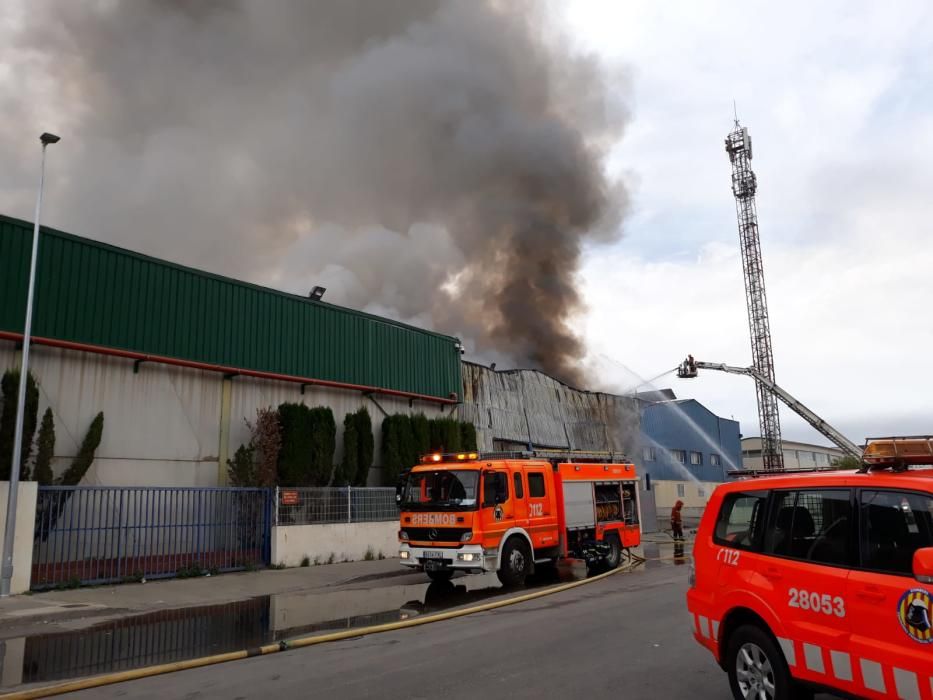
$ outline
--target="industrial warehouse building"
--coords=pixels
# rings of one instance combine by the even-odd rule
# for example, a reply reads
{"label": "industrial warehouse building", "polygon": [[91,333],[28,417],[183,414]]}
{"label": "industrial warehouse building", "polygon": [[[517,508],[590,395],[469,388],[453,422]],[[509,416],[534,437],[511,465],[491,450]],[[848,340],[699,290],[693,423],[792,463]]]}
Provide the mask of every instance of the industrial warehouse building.
{"label": "industrial warehouse building", "polygon": [[[785,468],[802,468],[827,467],[846,456],[845,452],[837,447],[782,440],[782,444]],[[763,469],[762,447],[761,438],[757,437],[745,438],[741,441],[743,465],[745,469]]]}
{"label": "industrial warehouse building", "polygon": [[[226,483],[226,461],[248,437],[247,425],[258,409],[288,401],[332,408],[339,431],[345,415],[364,406],[373,414],[378,465],[381,417],[396,413],[457,416],[475,423],[480,450],[505,450],[538,447],[609,451],[632,458],[650,479],[655,498],[645,499],[644,519],[650,522],[655,499],[661,515],[679,496],[691,507],[701,507],[713,483],[723,480],[724,465],[741,461],[738,424],[719,418],[694,401],[676,401],[672,394],[627,396],[577,390],[535,370],[498,371],[462,360],[459,340],[368,314],[206,273],[43,227],[38,264],[31,367],[40,384],[40,412],[51,406],[56,422],[56,474],[66,467],[96,413],[106,415],[103,439],[83,484],[209,486]],[[0,370],[16,366],[25,305],[32,224],[0,216]],[[378,466],[370,474],[370,484],[382,483]],[[338,434],[336,460],[341,460],[341,440]]]}

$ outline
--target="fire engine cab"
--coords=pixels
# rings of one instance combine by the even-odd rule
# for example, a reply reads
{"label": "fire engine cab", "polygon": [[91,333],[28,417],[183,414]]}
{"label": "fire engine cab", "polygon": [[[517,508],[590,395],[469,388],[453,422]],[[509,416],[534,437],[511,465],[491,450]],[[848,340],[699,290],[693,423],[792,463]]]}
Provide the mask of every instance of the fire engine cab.
{"label": "fire engine cab", "polygon": [[698,528],[687,598],[696,640],[710,651],[728,675],[733,697],[775,700],[809,697],[820,688],[854,697],[933,700],[933,467],[933,437],[870,439],[864,451],[861,470],[786,470],[782,472],[742,472],[743,478],[715,489]]}
{"label": "fire engine cab", "polygon": [[549,453],[539,452],[483,454],[473,453],[427,455],[398,482],[397,498],[400,509],[400,561],[403,566],[422,569],[433,580],[447,580],[457,571],[472,573],[495,572],[505,585],[520,586],[537,566],[552,565],[564,556],[584,559],[589,567],[617,568],[624,550],[640,545],[639,510],[636,470],[633,464],[613,461],[612,455],[592,453]]}

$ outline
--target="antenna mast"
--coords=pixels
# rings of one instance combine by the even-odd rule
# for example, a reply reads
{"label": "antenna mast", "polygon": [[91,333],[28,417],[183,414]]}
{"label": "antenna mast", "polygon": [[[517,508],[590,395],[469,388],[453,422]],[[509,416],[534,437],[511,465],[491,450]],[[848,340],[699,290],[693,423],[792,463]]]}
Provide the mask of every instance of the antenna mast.
{"label": "antenna mast", "polygon": [[[756,177],[751,168],[752,146],[747,128],[741,126],[736,115],[734,128],[725,139],[725,147],[732,165],[732,189],[735,199],[743,267],[753,361],[753,367],[771,382],[775,382],[774,364],[763,271],[755,197],[757,186]],[[763,465],[766,470],[784,470],[783,455],[777,398],[759,381],[756,386],[762,448]]]}

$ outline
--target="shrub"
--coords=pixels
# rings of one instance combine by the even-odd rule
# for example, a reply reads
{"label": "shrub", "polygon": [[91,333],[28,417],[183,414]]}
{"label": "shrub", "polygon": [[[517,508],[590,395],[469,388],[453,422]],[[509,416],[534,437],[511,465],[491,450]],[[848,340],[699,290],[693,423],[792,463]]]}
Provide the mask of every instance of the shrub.
{"label": "shrub", "polygon": [[[3,375],[0,385],[0,395],[2,395],[2,410],[0,410],[0,480],[9,480],[11,473],[11,467],[20,374],[18,370],[8,370]],[[37,421],[39,393],[35,379],[31,372],[27,376],[27,382],[22,443],[22,457],[20,465],[20,477],[24,480],[29,478],[28,460],[31,454],[33,440]]]}
{"label": "shrub", "polygon": [[49,485],[53,483],[54,477],[51,467],[51,462],[54,454],[55,436],[53,415],[51,408],[47,408],[43,416],[37,440],[37,453],[34,472],[34,478],[41,485]]}
{"label": "shrub", "polygon": [[430,439],[429,446],[429,452],[443,451],[445,440],[444,419],[431,419],[429,422],[429,435]]}
{"label": "shrub", "polygon": [[254,486],[256,481],[256,472],[254,454],[254,449],[251,442],[249,445],[240,445],[236,451],[232,459],[228,459],[228,478],[231,486],[239,487]]}
{"label": "shrub", "polygon": [[278,457],[278,481],[281,486],[302,486],[311,485],[312,424],[311,409],[303,404],[291,403],[283,403],[278,408],[279,419],[281,431],[281,447]]}
{"label": "shrub", "polygon": [[328,484],[332,476],[334,455],[336,447],[336,425],[332,410],[328,407],[318,407],[310,410],[312,431],[310,463],[311,469],[311,484],[318,486],[324,486]]}
{"label": "shrub", "polygon": [[427,453],[431,451],[431,429],[430,422],[424,414],[418,414],[411,417],[412,430],[416,451],[419,456]]}
{"label": "shrub", "polygon": [[465,451],[474,452],[477,450],[477,435],[475,425],[471,422],[463,422],[460,424],[461,432],[461,449]]}
{"label": "shrub", "polygon": [[282,443],[282,433],[278,411],[271,407],[257,409],[256,422],[252,424],[247,423],[251,431],[251,445],[255,451],[254,457],[256,461],[255,474],[255,486],[266,487],[275,485],[277,481],[278,461]]}
{"label": "shrub", "polygon": [[411,418],[407,415],[398,415],[398,422],[400,456],[402,461],[401,470],[407,470],[418,463],[420,456],[417,449]]}
{"label": "shrub", "polygon": [[104,421],[104,414],[100,411],[92,422],[77,454],[69,467],[63,475],[60,484],[68,486],[78,485],[93,462],[96,450],[101,440]]}
{"label": "shrub", "polygon": [[232,458],[227,461],[229,481],[232,486],[245,487],[267,487],[277,484],[277,468],[281,445],[281,430],[278,411],[270,407],[258,409],[255,423],[243,420],[250,432],[250,439],[248,443],[239,447]]}
{"label": "shrub", "polygon": [[399,416],[393,415],[384,418],[382,426],[382,460],[386,479],[388,483],[394,483],[403,469],[402,462],[401,448],[399,440],[398,420]]}
{"label": "shrub", "polygon": [[353,480],[354,484],[358,486],[365,486],[374,460],[374,437],[371,417],[367,409],[364,407],[355,413],[359,452],[358,456],[357,471]]}
{"label": "shrub", "polygon": [[302,559],[300,565],[302,567],[309,567],[310,565],[310,561],[309,556],[305,555]]}
{"label": "shrub", "polygon": [[462,450],[461,441],[461,432],[459,420],[451,419],[444,419],[444,443],[443,448],[445,452],[458,452]]}
{"label": "shrub", "polygon": [[346,486],[356,481],[359,465],[359,439],[357,423],[357,414],[352,413],[345,415],[344,424],[343,443],[344,453],[343,460],[337,468],[333,482],[335,486]]}

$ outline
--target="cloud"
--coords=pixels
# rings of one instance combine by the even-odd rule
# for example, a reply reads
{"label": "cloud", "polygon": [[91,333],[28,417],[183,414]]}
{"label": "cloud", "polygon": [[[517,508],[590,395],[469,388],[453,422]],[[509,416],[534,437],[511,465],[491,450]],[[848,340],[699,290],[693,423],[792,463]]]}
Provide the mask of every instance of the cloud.
{"label": "cloud", "polygon": [[[874,433],[933,433],[933,374],[927,370],[933,337],[929,308],[933,295],[929,184],[933,179],[933,103],[926,88],[933,79],[933,12],[926,2],[899,2],[896,11],[870,2],[793,3],[603,3],[582,1],[564,8],[578,38],[607,57],[630,65],[637,120],[614,152],[614,168],[636,170],[626,239],[610,249],[592,250],[582,271],[590,313],[585,324],[591,359],[608,382],[631,382],[626,372],[602,356],[614,357],[647,378],[674,366],[688,351],[703,359],[747,365],[751,358],[729,166],[722,141],[731,126],[732,98],[737,99],[739,116],[752,133],[759,186],[758,207],[778,382],[855,440]],[[740,418],[745,435],[758,434],[754,388],[746,378],[707,374],[691,383],[666,380],[681,396],[696,396],[720,414]],[[786,436],[823,441],[789,410],[781,409]]]}

